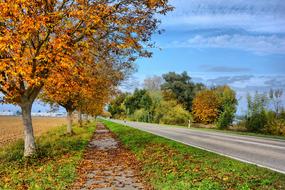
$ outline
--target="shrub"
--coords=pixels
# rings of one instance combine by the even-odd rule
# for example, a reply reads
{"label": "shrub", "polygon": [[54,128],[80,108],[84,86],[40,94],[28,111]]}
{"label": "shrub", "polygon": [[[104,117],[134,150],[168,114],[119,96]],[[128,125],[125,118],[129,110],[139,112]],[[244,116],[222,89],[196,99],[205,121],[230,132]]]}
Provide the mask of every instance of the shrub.
{"label": "shrub", "polygon": [[136,110],[133,115],[132,118],[133,120],[141,122],[149,122],[150,118],[150,116],[149,112],[144,109],[138,109],[140,110]]}
{"label": "shrub", "polygon": [[285,136],[285,118],[278,118],[277,114],[275,112],[269,111],[266,116],[267,120],[267,124],[265,126],[264,132],[265,132],[269,134],[276,135],[281,135]]}
{"label": "shrub", "polygon": [[160,123],[174,125],[184,125],[184,126],[188,125],[189,120],[191,120],[191,114],[183,108],[181,104],[179,104],[175,101],[171,100],[173,101],[162,101],[159,107],[156,108],[154,120],[159,122]]}
{"label": "shrub", "polygon": [[267,123],[265,129],[266,127],[266,132],[273,135],[280,135],[285,136],[285,120],[281,119],[275,119],[271,121],[270,121]]}
{"label": "shrub", "polygon": [[227,128],[230,124],[232,124],[234,116],[235,116],[235,112],[231,107],[227,106],[226,105],[225,109],[220,115],[218,119],[218,120],[217,124],[218,128],[223,129]]}
{"label": "shrub", "polygon": [[260,132],[264,131],[264,129],[267,123],[266,113],[264,109],[263,111],[257,113],[253,113],[251,116],[246,118],[245,127],[246,127],[248,131],[253,132]]}

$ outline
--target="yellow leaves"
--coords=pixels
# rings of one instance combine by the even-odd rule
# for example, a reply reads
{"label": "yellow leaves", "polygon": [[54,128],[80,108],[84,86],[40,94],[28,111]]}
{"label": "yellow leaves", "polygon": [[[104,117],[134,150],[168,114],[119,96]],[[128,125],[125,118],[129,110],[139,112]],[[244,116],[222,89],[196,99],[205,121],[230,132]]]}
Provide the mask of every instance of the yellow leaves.
{"label": "yellow leaves", "polygon": [[148,5],[150,8],[154,8],[157,4],[159,1],[157,0],[148,0]]}
{"label": "yellow leaves", "polygon": [[39,167],[37,170],[37,172],[41,173],[43,171],[43,167]]}
{"label": "yellow leaves", "polygon": [[212,123],[217,119],[219,112],[219,100],[217,95],[215,91],[211,90],[206,90],[197,94],[193,101],[193,110],[192,112],[194,116],[194,119],[198,122],[204,123],[205,124]]}
{"label": "yellow leaves", "polygon": [[228,181],[229,179],[228,175],[227,177],[226,175],[224,178],[223,176],[223,181]]}
{"label": "yellow leaves", "polygon": [[4,182],[7,183],[12,180],[10,179],[12,178],[6,177],[4,176],[3,179]]}
{"label": "yellow leaves", "polygon": [[194,172],[199,172],[200,171],[200,167],[198,166],[194,168],[193,171]]}
{"label": "yellow leaves", "polygon": [[[136,55],[142,55],[143,50],[142,44],[147,42],[154,30],[156,21],[152,15],[167,7],[163,0],[134,1],[125,1],[119,0],[112,3],[108,3],[104,1],[95,3],[81,0],[71,5],[71,3],[66,3],[62,9],[58,9],[63,1],[13,0],[10,1],[0,2],[0,54],[7,56],[7,60],[1,59],[0,62],[6,61],[11,67],[5,69],[5,74],[18,83],[23,82],[28,85],[51,84],[46,87],[54,93],[53,98],[61,99],[61,95],[68,94],[75,97],[74,93],[84,94],[89,97],[95,96],[100,102],[100,107],[107,102],[114,87],[123,77],[122,70],[126,70],[131,68],[124,65],[119,70],[115,71],[112,64],[119,64],[122,57],[132,63],[135,59],[127,59]],[[20,95],[25,93],[16,90],[11,94]],[[93,68],[98,63],[106,66],[104,67]],[[84,68],[79,74],[78,68]],[[151,9],[146,6],[147,1]],[[13,84],[6,84],[10,86]]]}

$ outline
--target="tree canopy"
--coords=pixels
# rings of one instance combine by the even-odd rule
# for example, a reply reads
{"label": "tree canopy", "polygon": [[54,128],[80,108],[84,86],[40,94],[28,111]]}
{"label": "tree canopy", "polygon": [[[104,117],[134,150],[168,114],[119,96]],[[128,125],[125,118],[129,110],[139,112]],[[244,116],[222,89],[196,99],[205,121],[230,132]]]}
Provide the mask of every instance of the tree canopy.
{"label": "tree canopy", "polygon": [[199,83],[197,84],[191,81],[191,77],[184,71],[183,73],[179,74],[178,74],[174,72],[170,72],[166,74],[163,75],[163,78],[166,82],[162,84],[161,88],[163,92],[165,98],[170,100],[172,99],[176,100],[183,105],[186,110],[191,111],[192,109],[192,102],[194,98],[196,93],[205,87],[204,85]]}
{"label": "tree canopy", "polygon": [[193,101],[193,109],[192,113],[193,113],[195,121],[200,122],[205,124],[217,122],[217,126],[220,128],[225,128],[232,124],[236,111],[237,101],[235,92],[228,86],[221,86],[209,89],[199,92]]}
{"label": "tree canopy", "polygon": [[133,1],[123,0],[105,1],[107,0],[50,0],[46,1],[30,0],[10,0],[12,1],[1,0],[0,6],[0,90],[3,95],[3,101],[6,103],[18,104],[22,109],[25,133],[25,156],[31,156],[36,151],[34,139],[31,116],[31,109],[34,101],[47,83],[61,83],[65,77],[57,77],[68,73],[70,75],[78,74],[78,70],[74,69],[80,64],[91,66],[102,61],[104,63],[111,63],[124,74],[129,73],[126,71],[132,67],[132,63],[139,57],[148,57],[152,54],[146,49],[153,46],[151,39],[152,34],[156,32],[158,23],[157,14],[164,14],[173,8],[168,5],[168,1],[154,0],[137,0]]}

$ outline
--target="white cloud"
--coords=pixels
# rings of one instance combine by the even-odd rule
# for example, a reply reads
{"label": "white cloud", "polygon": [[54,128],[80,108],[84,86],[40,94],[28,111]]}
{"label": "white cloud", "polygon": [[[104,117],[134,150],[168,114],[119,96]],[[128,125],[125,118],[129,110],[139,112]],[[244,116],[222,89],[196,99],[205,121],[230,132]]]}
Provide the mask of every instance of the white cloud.
{"label": "white cloud", "polygon": [[168,48],[178,48],[182,47],[203,48],[227,48],[238,49],[253,52],[259,54],[270,54],[274,53],[279,54],[285,54],[285,37],[281,37],[274,35],[259,35],[255,36],[253,35],[227,34],[223,34],[225,35],[208,36],[196,35],[192,37],[185,41],[175,41],[163,47]]}
{"label": "white cloud", "polygon": [[177,8],[165,18],[163,18],[163,25],[167,27],[182,25],[185,29],[202,28],[237,28],[252,32],[269,33],[285,33],[285,0],[256,0],[258,1],[250,0],[176,0],[171,0],[170,3]]}
{"label": "white cloud", "polygon": [[[239,102],[238,110],[237,114],[244,114],[247,108],[247,95],[250,94],[252,95],[256,93],[256,92],[260,93],[264,93],[268,94],[269,90],[272,89],[281,89],[285,92],[285,80],[285,75],[269,75],[265,76],[255,75],[256,76],[250,75],[244,75],[228,76],[230,75],[221,76],[216,74],[212,76],[206,73],[207,74],[202,75],[199,73],[195,73],[193,78],[195,82],[197,77],[198,77],[199,82],[201,82],[208,85],[208,86],[219,85],[224,85],[226,84],[230,86],[236,91]],[[285,105],[285,93],[284,94],[283,93],[282,100],[284,107]]]}

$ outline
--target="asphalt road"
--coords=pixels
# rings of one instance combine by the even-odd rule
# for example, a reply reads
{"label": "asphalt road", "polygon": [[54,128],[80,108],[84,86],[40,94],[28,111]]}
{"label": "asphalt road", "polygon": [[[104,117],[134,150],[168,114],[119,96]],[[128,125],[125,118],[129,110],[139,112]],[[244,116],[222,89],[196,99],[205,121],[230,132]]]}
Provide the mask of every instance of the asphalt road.
{"label": "asphalt road", "polygon": [[215,132],[207,131],[196,129],[178,128],[166,126],[155,124],[151,124],[135,122],[126,122],[118,120],[111,120],[114,122],[126,125],[160,136],[188,145],[192,146],[222,155],[245,162],[253,164],[273,170],[285,174],[285,140],[280,140],[268,138],[256,137],[232,134],[225,133],[221,132]]}

